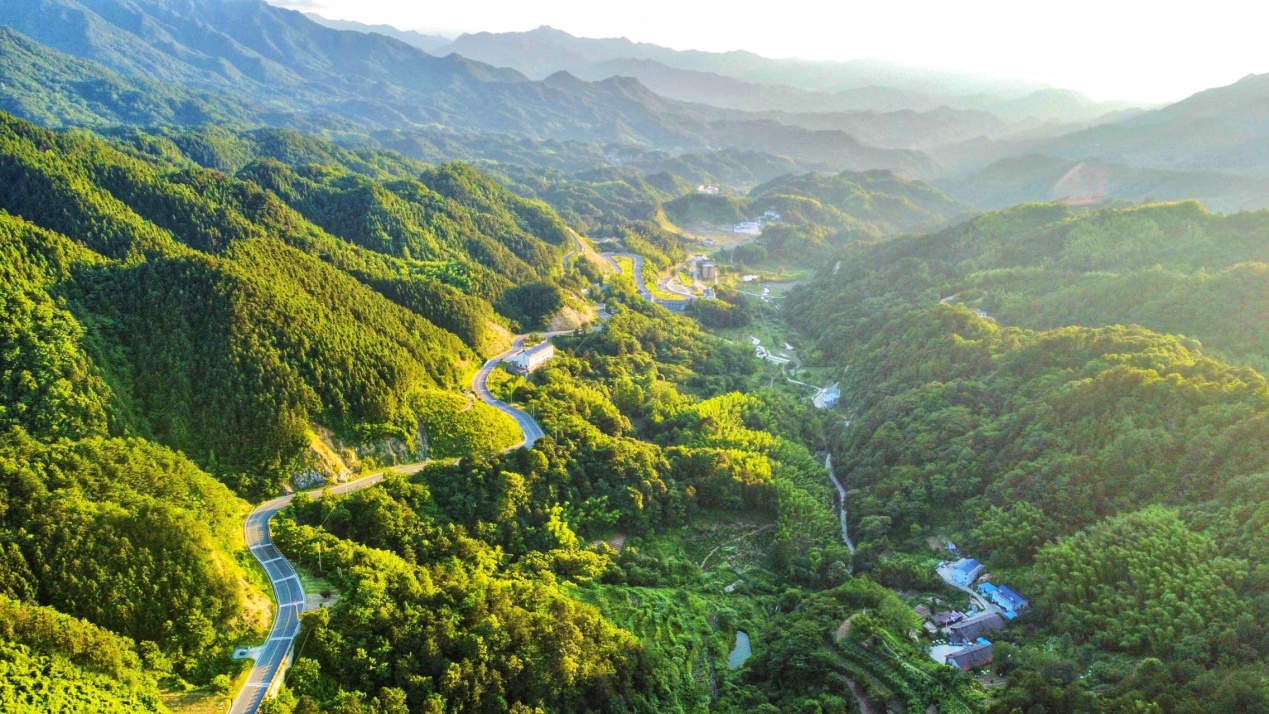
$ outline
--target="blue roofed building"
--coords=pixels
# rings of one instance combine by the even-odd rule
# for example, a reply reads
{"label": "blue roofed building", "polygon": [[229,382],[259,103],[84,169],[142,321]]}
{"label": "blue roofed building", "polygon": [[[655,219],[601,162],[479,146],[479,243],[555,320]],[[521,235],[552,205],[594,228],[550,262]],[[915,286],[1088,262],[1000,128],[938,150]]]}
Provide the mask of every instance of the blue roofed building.
{"label": "blue roofed building", "polygon": [[951,565],[950,572],[953,583],[962,587],[969,587],[983,572],[984,566],[975,559],[968,559],[962,558]]}
{"label": "blue roofed building", "polygon": [[1012,618],[1026,611],[1029,606],[1028,600],[1016,591],[1006,585],[993,587],[991,592],[982,593],[1006,611],[1006,617]]}

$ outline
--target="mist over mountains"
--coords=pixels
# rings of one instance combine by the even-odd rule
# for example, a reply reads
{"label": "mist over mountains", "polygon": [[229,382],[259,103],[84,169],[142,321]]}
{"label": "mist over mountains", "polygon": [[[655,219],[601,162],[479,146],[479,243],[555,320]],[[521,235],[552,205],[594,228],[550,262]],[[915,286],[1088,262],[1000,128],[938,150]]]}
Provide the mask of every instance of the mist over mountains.
{"label": "mist over mountains", "polygon": [[[1269,205],[1260,183],[1236,179],[1267,176],[1269,82],[1254,76],[1159,109],[1092,100],[1078,92],[1026,82],[919,69],[883,61],[821,62],[767,58],[748,52],[681,51],[628,40],[579,38],[546,26],[526,32],[465,34],[455,39],[302,14],[253,0],[15,0],[0,7],[0,25],[6,25],[3,106],[19,115],[52,124],[170,123],[187,125],[226,120],[316,132],[338,141],[395,147],[419,158],[518,158],[566,170],[598,169],[657,151],[673,156],[731,151],[754,157],[781,157],[803,168],[829,171],[887,169],[907,178],[928,180],[984,207],[1064,197],[1056,160],[1070,168],[1084,161],[1114,167],[1114,179],[1092,186],[1113,198],[1137,199],[1188,192],[1223,210]],[[715,179],[745,185],[752,169],[720,173]],[[55,101],[31,102],[36,85],[50,92]],[[563,154],[538,142],[572,142]],[[755,183],[775,177],[760,171]]]}

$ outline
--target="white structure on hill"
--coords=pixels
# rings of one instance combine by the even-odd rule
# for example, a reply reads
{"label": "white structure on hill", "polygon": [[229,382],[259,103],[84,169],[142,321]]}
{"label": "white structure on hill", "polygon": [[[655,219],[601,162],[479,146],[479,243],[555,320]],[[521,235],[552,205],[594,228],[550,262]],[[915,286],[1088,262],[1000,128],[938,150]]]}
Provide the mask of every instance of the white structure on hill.
{"label": "white structure on hill", "polygon": [[530,373],[551,359],[556,352],[553,344],[548,339],[530,348],[525,349],[506,359],[507,364],[514,370],[526,374]]}
{"label": "white structure on hill", "polygon": [[963,558],[953,563],[950,569],[953,583],[962,587],[969,587],[983,572],[984,566],[975,559],[969,559]]}
{"label": "white structure on hill", "polygon": [[755,221],[743,221],[745,222],[736,223],[733,228],[733,233],[740,235],[744,235],[757,236],[761,234],[762,230],[762,223]]}

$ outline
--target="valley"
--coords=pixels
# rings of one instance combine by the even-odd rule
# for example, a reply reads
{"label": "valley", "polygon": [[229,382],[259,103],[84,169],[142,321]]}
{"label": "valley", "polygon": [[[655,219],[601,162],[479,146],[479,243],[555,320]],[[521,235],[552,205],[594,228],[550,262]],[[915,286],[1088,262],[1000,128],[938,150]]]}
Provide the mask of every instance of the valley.
{"label": "valley", "polygon": [[[16,0],[0,5],[0,711],[170,714],[719,713],[1235,714],[1269,711],[1269,506],[1267,484],[1269,247],[1265,74],[1160,101],[1096,100],[1078,90],[1022,79],[864,58],[799,59],[654,45],[632,19],[630,37],[587,37],[557,28],[457,33],[379,22],[367,6],[334,13],[335,0],[293,8],[256,0]],[[1038,53],[1063,17],[1027,29]],[[556,22],[551,2],[514,11]],[[762,20],[762,36],[782,37],[790,23]],[[809,51],[819,23],[797,35]],[[929,6],[904,22],[930,25]]]}

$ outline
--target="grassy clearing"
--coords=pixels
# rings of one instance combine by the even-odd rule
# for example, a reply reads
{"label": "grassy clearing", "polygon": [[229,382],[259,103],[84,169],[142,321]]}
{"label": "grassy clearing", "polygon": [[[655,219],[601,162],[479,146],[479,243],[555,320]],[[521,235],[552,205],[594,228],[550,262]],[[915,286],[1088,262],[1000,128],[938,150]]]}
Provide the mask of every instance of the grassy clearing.
{"label": "grassy clearing", "polygon": [[204,690],[181,691],[173,689],[161,688],[161,698],[164,706],[176,714],[221,714],[226,711],[231,700],[227,695],[214,694]]}
{"label": "grassy clearing", "polygon": [[[306,611],[312,610],[318,607],[331,607],[337,602],[340,596],[340,590],[327,580],[317,575],[310,569],[302,565],[296,564],[295,568],[300,579],[306,598]],[[323,593],[329,596],[324,598]]]}
{"label": "grassy clearing", "polygon": [[633,259],[627,256],[615,256],[613,259],[620,268],[622,272],[622,274],[633,277],[634,276]]}

